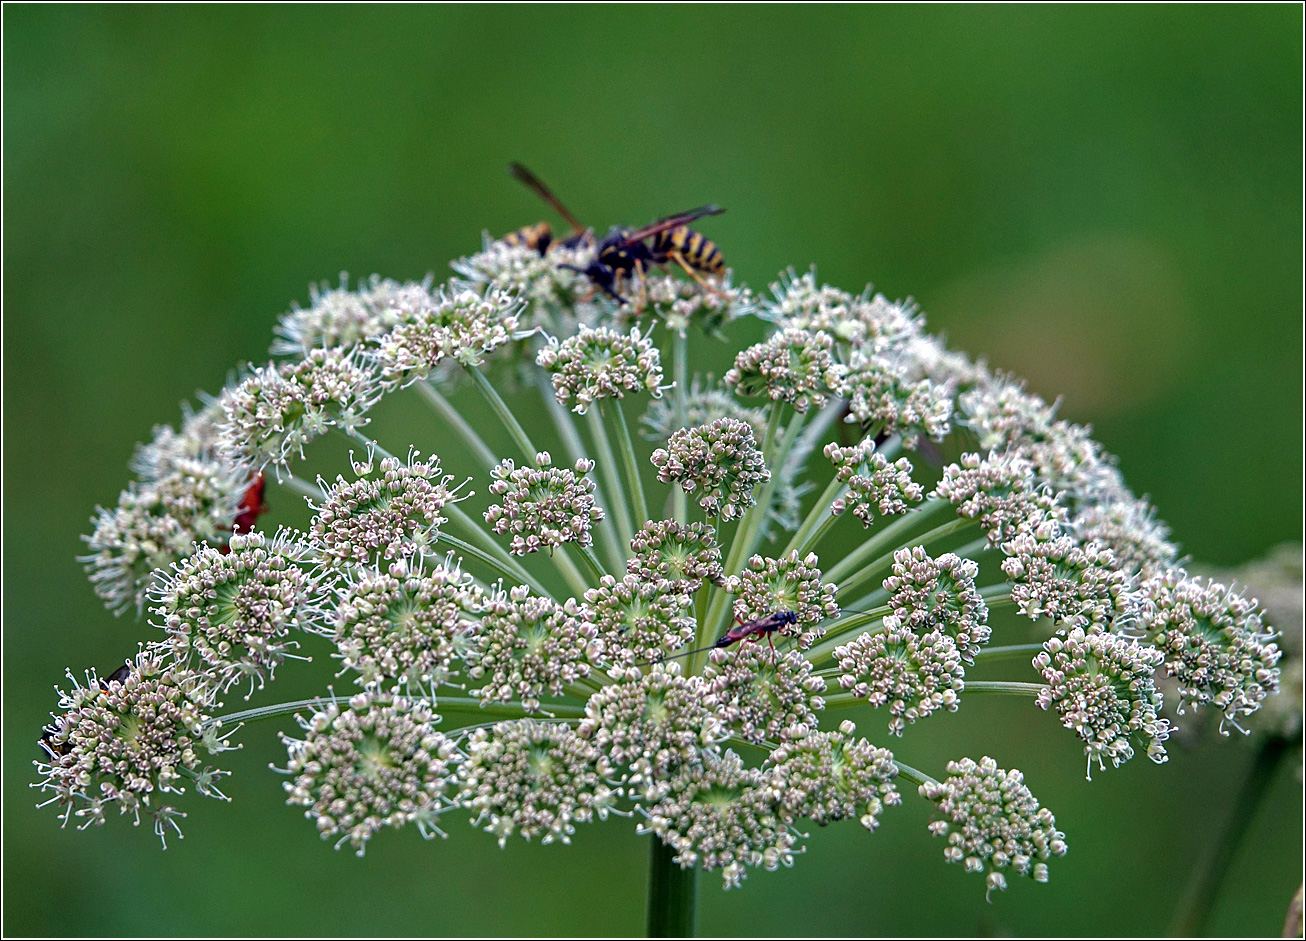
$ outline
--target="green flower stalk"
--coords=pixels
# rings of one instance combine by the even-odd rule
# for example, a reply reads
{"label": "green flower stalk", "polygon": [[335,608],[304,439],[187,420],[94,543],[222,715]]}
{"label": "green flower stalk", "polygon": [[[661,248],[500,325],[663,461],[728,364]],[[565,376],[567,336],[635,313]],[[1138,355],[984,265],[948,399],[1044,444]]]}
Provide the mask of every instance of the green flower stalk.
{"label": "green flower stalk", "polygon": [[[415,829],[428,839],[465,820],[496,838],[566,845],[580,826],[615,815],[654,842],[650,926],[690,930],[702,871],[736,887],[753,872],[799,865],[809,827],[855,819],[871,837],[911,789],[935,807],[930,832],[946,838],[945,860],[984,877],[988,895],[1018,874],[1046,882],[1067,841],[1018,770],[961,757],[930,775],[901,759],[975,694],[1008,695],[1013,715],[1051,711],[1102,769],[1143,753],[1159,764],[1174,726],[1164,706],[1214,710],[1228,728],[1244,726],[1278,687],[1280,650],[1250,595],[1186,571],[1153,508],[1130,492],[1111,456],[1043,400],[930,335],[916,306],[818,284],[814,273],[783,275],[766,301],[724,277],[713,290],[665,271],[626,280],[623,303],[587,282],[595,245],[581,238],[546,249],[489,241],[443,284],[380,279],[313,288],[310,305],[279,318],[268,364],[254,367],[136,452],[131,480],[113,509],[98,509],[82,562],[110,611],[148,610],[155,628],[138,655],[106,680],[93,674],[62,696],[42,739],[39,786],[67,824],[102,825],[112,810],[176,833],[191,792],[221,798],[210,764],[237,731],[296,714],[300,736],[285,735],[287,804],[302,809],[322,838],[360,853],[389,829]],[[738,353],[721,381],[692,372],[690,333],[727,343],[739,317],[763,317],[771,335]],[[265,471],[269,485],[308,502],[308,526],[265,530],[248,495]],[[391,395],[432,406],[425,424],[371,439],[371,412]],[[304,464],[328,431],[365,449],[335,479],[305,477]],[[316,701],[269,702],[277,675],[320,669]],[[966,670],[983,661],[1012,672],[999,680],[968,681]],[[449,393],[460,382],[483,410],[463,413]],[[260,704],[227,712],[222,699],[237,687]],[[856,734],[857,726],[885,731],[901,755]],[[942,468],[919,452],[928,445],[952,456]]]}

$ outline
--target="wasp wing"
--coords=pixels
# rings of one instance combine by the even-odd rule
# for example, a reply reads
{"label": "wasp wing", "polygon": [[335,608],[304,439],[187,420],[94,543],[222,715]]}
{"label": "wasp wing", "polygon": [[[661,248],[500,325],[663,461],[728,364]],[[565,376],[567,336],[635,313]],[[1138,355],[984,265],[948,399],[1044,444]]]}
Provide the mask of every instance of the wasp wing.
{"label": "wasp wing", "polygon": [[626,234],[623,245],[627,246],[660,233],[689,223],[699,218],[724,213],[724,209],[713,204],[694,209],[661,219],[644,227]]}
{"label": "wasp wing", "polygon": [[511,162],[508,167],[510,174],[515,178],[530,188],[553,207],[571,226],[575,235],[580,233],[585,229],[580,224],[543,183],[528,169],[518,162]]}

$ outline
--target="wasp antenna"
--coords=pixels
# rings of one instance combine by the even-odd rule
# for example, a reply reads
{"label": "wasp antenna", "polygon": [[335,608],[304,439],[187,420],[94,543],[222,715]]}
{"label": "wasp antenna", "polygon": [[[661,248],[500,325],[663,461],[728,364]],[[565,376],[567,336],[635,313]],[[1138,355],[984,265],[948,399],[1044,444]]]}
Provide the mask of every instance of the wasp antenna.
{"label": "wasp antenna", "polygon": [[653,660],[635,664],[639,666],[650,665],[690,656],[697,653],[716,649],[720,645],[715,644],[710,646],[693,650],[683,652],[679,654],[671,655]]}

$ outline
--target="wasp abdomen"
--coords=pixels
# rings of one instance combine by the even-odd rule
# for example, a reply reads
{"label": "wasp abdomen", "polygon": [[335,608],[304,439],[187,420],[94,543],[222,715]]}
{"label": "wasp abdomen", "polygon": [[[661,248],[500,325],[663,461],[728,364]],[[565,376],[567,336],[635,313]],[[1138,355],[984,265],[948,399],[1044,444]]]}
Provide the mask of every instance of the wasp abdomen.
{"label": "wasp abdomen", "polygon": [[551,226],[546,222],[541,222],[534,225],[525,226],[502,237],[499,241],[512,247],[524,246],[537,251],[542,255],[546,253],[548,248],[552,241]]}
{"label": "wasp abdomen", "polygon": [[659,260],[670,258],[673,253],[681,256],[690,267],[709,274],[715,274],[723,271],[724,263],[722,253],[714,242],[686,226],[680,226],[655,236],[652,248],[653,256]]}

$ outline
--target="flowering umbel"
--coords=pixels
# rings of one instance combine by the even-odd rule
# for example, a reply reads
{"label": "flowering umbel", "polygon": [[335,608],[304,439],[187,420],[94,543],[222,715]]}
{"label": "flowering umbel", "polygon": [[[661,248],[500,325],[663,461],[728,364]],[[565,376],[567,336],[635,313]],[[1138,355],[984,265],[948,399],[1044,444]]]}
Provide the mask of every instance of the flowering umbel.
{"label": "flowering umbel", "polygon": [[[600,285],[594,238],[582,232],[562,242],[489,241],[444,284],[381,279],[321,288],[276,323],[271,362],[254,367],[136,452],[133,479],[112,509],[98,509],[83,564],[110,611],[147,610],[156,629],[138,655],[106,679],[92,673],[62,696],[42,739],[39,786],[67,821],[98,826],[114,811],[176,833],[187,792],[219,797],[222,772],[206,763],[245,722],[297,714],[299,735],[285,734],[287,803],[302,809],[323,838],[361,853],[383,830],[409,827],[430,838],[462,819],[497,838],[567,844],[582,824],[627,815],[682,868],[717,872],[728,889],[756,870],[794,866],[810,828],[855,819],[868,834],[911,792],[933,803],[947,858],[1002,890],[1013,873],[1044,882],[1067,841],[1017,770],[963,757],[932,774],[909,767],[852,721],[896,743],[938,729],[975,694],[1007,694],[1053,713],[1101,769],[1142,752],[1160,764],[1173,727],[1162,706],[1213,707],[1225,727],[1240,727],[1278,687],[1280,650],[1251,596],[1178,567],[1178,551],[1147,501],[1129,492],[1111,455],[1039,397],[929,335],[916,305],[846,292],[788,272],[764,301],[726,274],[618,268]],[[726,338],[731,321],[758,315],[773,327],[717,381],[689,370],[690,333]],[[313,657],[335,666],[316,699],[224,712],[222,697],[238,686],[251,698]],[[295,526],[259,529],[263,483],[307,502]],[[344,474],[304,474],[323,437],[354,448]],[[429,407],[436,423],[404,437],[401,409],[381,410],[390,397]],[[981,679],[980,664],[1031,663],[1035,672],[1010,680]]]}

